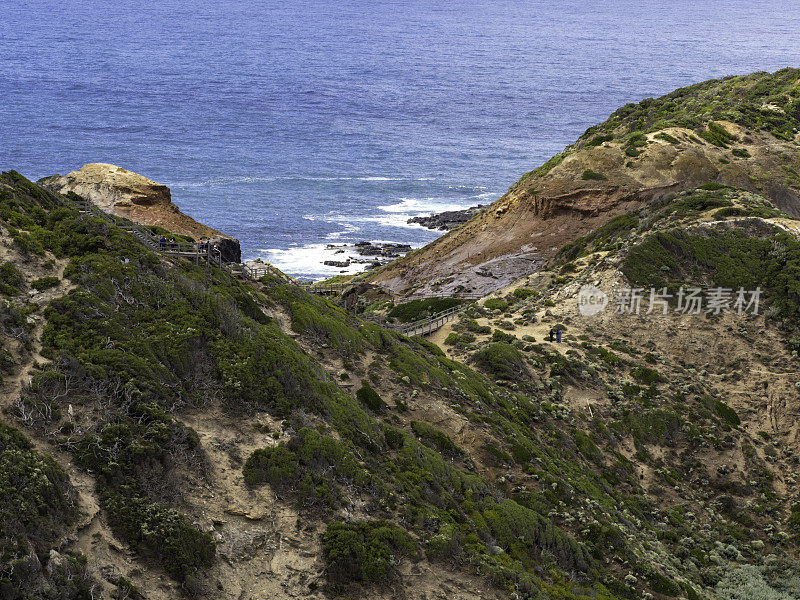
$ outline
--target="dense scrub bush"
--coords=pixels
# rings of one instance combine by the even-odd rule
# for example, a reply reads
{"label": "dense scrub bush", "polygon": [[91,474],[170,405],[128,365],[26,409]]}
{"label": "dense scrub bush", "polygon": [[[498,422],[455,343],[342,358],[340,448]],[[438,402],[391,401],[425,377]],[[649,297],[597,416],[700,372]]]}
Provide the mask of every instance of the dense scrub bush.
{"label": "dense scrub bush", "polygon": [[731,134],[721,125],[712,121],[708,124],[707,128],[700,132],[699,136],[717,147],[727,148],[730,143],[737,140],[736,136]]}
{"label": "dense scrub bush", "polygon": [[113,530],[140,552],[154,555],[166,571],[182,581],[213,562],[216,550],[215,543],[209,534],[200,531],[191,525],[184,516],[177,511],[162,504],[153,502],[149,498],[140,496],[128,496],[114,491],[106,490],[102,495],[102,503],[109,516],[109,524]]}
{"label": "dense scrub bush", "polygon": [[534,297],[540,295],[540,291],[527,288],[521,287],[513,290],[512,295],[519,299],[525,299],[533,296]]}
{"label": "dense scrub bush", "polygon": [[331,522],[322,537],[323,555],[326,565],[326,577],[335,592],[354,582],[365,583],[389,582],[396,576],[396,565],[402,557],[416,558],[418,553],[415,542],[407,532],[392,524],[384,521],[358,523]]}
{"label": "dense scrub bush", "polygon": [[446,456],[456,456],[464,453],[453,441],[449,436],[430,425],[423,422],[411,421],[411,428],[415,435],[426,445],[436,450]]}
{"label": "dense scrub bush", "polygon": [[475,335],[469,332],[460,334],[456,332],[450,332],[444,341],[444,344],[448,346],[464,346],[475,341],[476,339]]}
{"label": "dense scrub bush", "polygon": [[484,306],[486,309],[493,310],[505,311],[508,307],[508,302],[501,298],[490,298],[484,301]]}
{"label": "dense scrub bush", "polygon": [[30,284],[33,288],[40,291],[54,287],[58,285],[60,281],[58,277],[50,276],[46,276],[35,280]]}
{"label": "dense scrub bush", "polygon": [[600,146],[605,142],[610,141],[614,139],[614,134],[600,134],[602,135],[597,135],[591,138],[586,142],[585,146],[588,147]]}
{"label": "dense scrub bush", "polygon": [[637,381],[646,385],[651,385],[664,381],[663,377],[656,371],[647,367],[633,367],[630,372],[631,376]]}
{"label": "dense scrub bush", "polygon": [[611,424],[616,428],[622,429],[630,433],[637,446],[650,445],[674,446],[681,432],[683,425],[683,421],[677,413],[670,409],[657,408],[638,413],[625,411],[621,423]]}
{"label": "dense scrub bush", "polygon": [[568,156],[573,152],[572,151],[565,151],[552,157],[540,166],[533,170],[524,174],[520,181],[533,177],[543,177],[548,174],[551,170],[557,166]]}
{"label": "dense scrub bush", "polygon": [[586,571],[590,568],[592,561],[587,549],[574,539],[568,536],[546,518],[510,499],[506,499],[489,507],[483,512],[483,516],[497,541],[510,555],[521,560],[532,556],[537,557],[544,551],[550,552],[562,568]]}
{"label": "dense scrub bush", "polygon": [[18,294],[23,283],[23,277],[21,272],[16,266],[9,262],[0,263],[0,293],[1,293],[7,296],[12,296]]}
{"label": "dense scrub bush", "polygon": [[427,298],[414,300],[405,303],[399,304],[392,308],[387,315],[389,318],[393,318],[403,323],[407,323],[423,319],[435,314],[456,306],[460,305],[463,301],[456,298]]}
{"label": "dense scrub bush", "polygon": [[665,132],[658,132],[654,137],[668,142],[674,144],[678,144],[679,140],[673,136]]}
{"label": "dense scrub bush", "polygon": [[309,428],[302,428],[285,444],[254,451],[243,466],[243,473],[247,484],[254,487],[268,483],[277,493],[288,493],[294,496],[300,505],[306,508],[327,510],[338,506],[342,501],[341,491],[334,483],[348,483],[363,491],[373,485],[371,478],[351,452],[343,443]]}
{"label": "dense scrub bush", "polygon": [[694,216],[712,208],[732,206],[732,202],[727,198],[727,191],[715,192],[714,191],[702,193],[691,193],[677,198],[666,207],[660,214],[663,215],[670,215],[679,218],[690,216]]}
{"label": "dense scrub bush", "polygon": [[50,456],[38,454],[28,439],[19,431],[0,421],[0,557],[0,596],[13,598],[33,597],[38,587],[47,579],[51,585],[60,585],[65,595],[68,590],[74,594],[61,596],[67,598],[80,598],[79,592],[85,591],[88,585],[85,570],[85,558],[81,564],[78,556],[73,557],[77,564],[72,564],[70,555],[63,559],[63,568],[53,568],[50,575],[43,573],[37,555],[46,556],[67,527],[75,521],[78,511],[74,493],[66,473]]}
{"label": "dense scrub bush", "polygon": [[735,410],[722,401],[709,396],[705,396],[701,399],[701,403],[707,408],[716,414],[724,421],[730,425],[735,427],[740,425],[740,420],[738,415]]}
{"label": "dense scrub bush", "polygon": [[507,333],[499,329],[494,329],[492,333],[491,342],[503,342],[511,344],[518,339],[513,334]]}
{"label": "dense scrub bush", "polygon": [[362,387],[357,390],[356,395],[359,402],[374,412],[380,412],[385,408],[385,403],[380,396],[369,384],[366,380],[362,380]]}
{"label": "dense scrub bush", "polygon": [[606,180],[607,178],[603,175],[590,169],[587,169],[582,172],[581,179],[586,180]]}
{"label": "dense scrub bush", "polygon": [[487,334],[491,333],[491,327],[487,325],[483,326],[478,324],[478,322],[474,319],[468,319],[463,322],[464,328],[468,331],[472,333],[479,334]]}
{"label": "dense scrub bush", "polygon": [[523,356],[517,348],[505,342],[492,342],[474,353],[472,358],[475,364],[495,378],[507,380],[523,380],[529,378],[529,372]]}
{"label": "dense scrub bush", "polygon": [[65,472],[50,456],[37,453],[28,439],[19,431],[0,421],[0,524],[0,544],[4,547],[19,540],[28,540],[39,552],[44,552],[63,528],[74,520],[77,514],[73,490]]}

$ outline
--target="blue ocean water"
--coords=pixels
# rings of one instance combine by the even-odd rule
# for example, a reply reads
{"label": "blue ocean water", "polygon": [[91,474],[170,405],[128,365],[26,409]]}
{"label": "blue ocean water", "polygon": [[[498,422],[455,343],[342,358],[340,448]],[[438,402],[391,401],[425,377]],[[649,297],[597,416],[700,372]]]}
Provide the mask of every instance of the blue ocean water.
{"label": "blue ocean water", "polygon": [[245,258],[266,257],[293,274],[320,276],[338,272],[320,265],[325,244],[371,240],[426,244],[439,234],[405,224],[408,216],[495,200],[524,172],[538,165],[619,106],[712,77],[800,65],[800,10],[794,1],[612,0],[603,3],[488,0],[477,2],[385,1],[133,0],[0,0],[0,169],[16,169],[31,178],[67,172],[89,162],[111,162],[171,186],[174,202],[195,218],[241,239]]}

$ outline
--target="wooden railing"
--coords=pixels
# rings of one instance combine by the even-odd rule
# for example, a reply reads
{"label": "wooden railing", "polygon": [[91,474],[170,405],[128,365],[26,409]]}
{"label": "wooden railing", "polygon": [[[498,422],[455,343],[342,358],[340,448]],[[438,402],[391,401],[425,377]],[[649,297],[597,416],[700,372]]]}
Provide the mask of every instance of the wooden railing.
{"label": "wooden railing", "polygon": [[466,304],[461,304],[435,314],[425,319],[393,327],[397,331],[407,336],[422,335],[427,335],[437,330],[454,318],[462,310],[468,305]]}

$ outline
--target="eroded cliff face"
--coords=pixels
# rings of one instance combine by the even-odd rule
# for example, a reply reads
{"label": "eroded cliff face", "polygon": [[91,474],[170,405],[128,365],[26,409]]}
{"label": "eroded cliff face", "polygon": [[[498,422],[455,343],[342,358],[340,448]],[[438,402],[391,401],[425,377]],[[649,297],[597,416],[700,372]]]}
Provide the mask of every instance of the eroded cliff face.
{"label": "eroded cliff face", "polygon": [[765,195],[787,214],[800,216],[800,147],[796,136],[792,141],[780,139],[767,132],[755,131],[731,122],[718,122],[736,141],[721,147],[701,139],[693,129],[671,127],[641,135],[635,148],[627,137],[593,145],[581,140],[541,167],[525,175],[502,197],[466,224],[376,274],[372,280],[400,293],[412,290],[451,292],[460,285],[470,291],[488,292],[532,271],[559,248],[603,224],[615,216],[631,211],[651,200],[710,182],[731,185]]}
{"label": "eroded cliff face", "polygon": [[156,226],[197,239],[208,239],[217,242],[223,253],[223,258],[229,262],[241,262],[240,244],[237,240],[199,222],[184,213],[172,202],[170,189],[144,176],[114,165],[102,163],[90,163],[66,175],[56,175],[42,179],[38,183],[51,191],[64,194],[73,192],[89,200],[104,211],[127,218],[142,225]]}

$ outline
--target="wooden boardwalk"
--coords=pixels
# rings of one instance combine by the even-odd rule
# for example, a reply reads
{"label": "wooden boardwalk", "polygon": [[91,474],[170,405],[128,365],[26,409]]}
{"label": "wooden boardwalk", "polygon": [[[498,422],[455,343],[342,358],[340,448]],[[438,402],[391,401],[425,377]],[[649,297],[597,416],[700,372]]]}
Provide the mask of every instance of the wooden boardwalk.
{"label": "wooden boardwalk", "polygon": [[[104,220],[128,232],[135,237],[144,245],[152,250],[168,256],[183,258],[197,265],[205,264],[219,268],[238,278],[256,281],[267,275],[271,275],[287,283],[298,287],[310,293],[324,295],[341,293],[353,285],[349,283],[326,283],[300,282],[268,263],[231,263],[223,261],[219,248],[209,242],[182,243],[166,240],[154,234],[147,228],[122,217],[115,216],[103,211],[90,202],[68,199],[68,204],[81,213],[91,215]],[[381,322],[382,326],[387,327],[407,336],[428,335],[450,321],[470,303],[464,303],[415,322],[397,325]],[[460,294],[453,296],[445,296],[431,293],[410,296],[408,300],[442,297],[453,297],[466,300],[474,300],[480,298],[481,294]]]}

